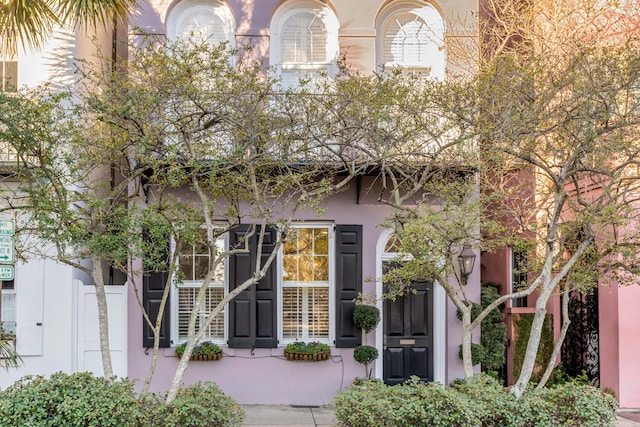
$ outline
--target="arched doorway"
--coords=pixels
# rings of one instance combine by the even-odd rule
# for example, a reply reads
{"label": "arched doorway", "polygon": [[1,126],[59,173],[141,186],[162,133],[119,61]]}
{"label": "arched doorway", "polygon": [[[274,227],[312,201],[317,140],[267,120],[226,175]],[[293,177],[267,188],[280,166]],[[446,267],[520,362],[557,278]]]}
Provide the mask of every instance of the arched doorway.
{"label": "arched doorway", "polygon": [[[376,364],[376,376],[389,384],[400,384],[414,375],[425,381],[437,381],[445,384],[445,332],[445,312],[446,296],[443,289],[435,282],[417,282],[410,284],[415,291],[393,301],[379,299],[378,306],[381,310],[382,318],[381,326],[377,331],[376,341],[381,355]],[[390,230],[385,230],[379,238],[377,248],[377,268],[378,278],[394,263],[403,258],[398,251],[398,242]],[[377,295],[382,296],[385,285],[378,279],[377,288]]]}

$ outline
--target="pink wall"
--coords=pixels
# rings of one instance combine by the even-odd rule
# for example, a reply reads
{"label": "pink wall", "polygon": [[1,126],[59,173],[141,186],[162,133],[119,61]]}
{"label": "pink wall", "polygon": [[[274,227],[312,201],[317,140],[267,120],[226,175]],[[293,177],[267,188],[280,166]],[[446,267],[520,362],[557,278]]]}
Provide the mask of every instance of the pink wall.
{"label": "pink wall", "polygon": [[[640,407],[640,341],[638,337],[640,330],[640,311],[637,306],[640,299],[640,286],[619,286],[617,299],[618,309],[618,326],[618,341],[617,345],[618,353],[619,391],[618,398],[621,407],[631,407],[636,408]],[[611,314],[605,311],[605,307],[601,305],[600,317],[605,318]]]}
{"label": "pink wall", "polygon": [[[351,349],[333,349],[334,360],[319,362],[294,362],[283,360],[283,348],[255,350],[253,354],[248,350],[224,349],[228,356],[217,362],[191,362],[184,380],[188,383],[198,380],[212,380],[220,384],[223,390],[241,403],[327,404],[337,391],[349,385],[355,377],[364,375],[364,368],[353,360]],[[391,3],[386,0],[338,0],[327,3],[335,12],[339,22],[340,51],[347,52],[349,62],[358,69],[368,72],[377,69],[375,50],[376,19],[382,10]],[[362,194],[360,204],[356,203],[355,186],[336,196],[325,204],[326,212],[320,219],[341,224],[363,224],[363,277],[376,277],[376,245],[382,230],[378,226],[389,210],[377,203],[376,194]],[[228,0],[236,21],[236,39],[238,45],[253,44],[255,54],[269,60],[269,28],[271,19],[277,7],[287,4],[284,0]],[[139,379],[138,387],[144,377],[151,358],[141,346],[142,330],[141,314],[131,290],[129,312],[131,323],[129,338],[129,377]],[[140,27],[144,33],[165,34],[166,13],[177,2],[173,0],[148,0],[140,3],[139,13],[132,19],[131,27]],[[456,317],[456,310],[449,301],[446,310],[447,323],[446,346],[446,377],[448,381],[463,376],[462,365],[457,356],[461,337],[460,321]],[[167,389],[177,362],[171,349],[162,351],[152,389],[159,390]],[[477,3],[454,0],[438,5],[443,17],[458,16],[477,10]],[[468,292],[474,300],[479,300],[479,267],[469,280]],[[365,293],[375,293],[375,281],[365,281],[363,288]],[[298,215],[299,220],[318,219],[312,211]],[[381,343],[375,343],[375,335],[371,334],[367,343],[381,347]],[[364,182],[362,189],[370,187]],[[479,332],[474,338],[479,340]]]}
{"label": "pink wall", "polygon": [[599,288],[599,334],[600,356],[600,367],[601,387],[610,389],[614,391],[616,398],[620,396],[619,346],[620,337],[619,330],[619,314],[618,310],[619,292],[619,287],[615,283],[610,286],[604,286]]}
{"label": "pink wall", "polygon": [[[252,355],[250,350],[224,348],[225,356],[220,361],[208,362],[191,362],[184,378],[186,384],[201,380],[210,380],[220,385],[223,391],[241,403],[317,405],[329,403],[332,397],[340,390],[349,386],[355,378],[364,376],[364,367],[353,360],[353,349],[332,349],[333,360],[318,362],[297,362],[285,360],[283,356],[283,346],[276,349],[255,349]],[[320,219],[311,212],[302,212],[298,219],[333,221],[337,224],[363,224],[363,292],[375,294],[375,281],[367,281],[367,277],[376,278],[376,244],[383,230],[378,226],[389,212],[388,208],[379,204],[374,194],[361,194],[360,204],[356,203],[355,185],[351,185],[347,190],[332,197],[325,205],[326,211]],[[142,346],[142,317],[130,287],[129,304],[129,378],[136,379],[139,387],[146,374],[151,358]],[[448,382],[463,375],[462,365],[458,357],[458,347],[461,342],[461,324],[451,303],[447,301],[446,376]],[[169,386],[178,360],[172,349],[162,349],[151,390],[166,390]],[[470,278],[468,291],[472,298],[479,301],[479,267]],[[371,345],[377,345],[381,351],[381,343],[376,343],[375,334],[370,334],[367,341]],[[479,340],[478,332],[474,339]]]}
{"label": "pink wall", "polygon": [[622,408],[640,408],[640,341],[637,336],[640,331],[640,311],[637,306],[640,299],[640,285],[620,286],[614,282],[609,284],[601,285],[599,289],[599,338],[601,387],[613,390]]}

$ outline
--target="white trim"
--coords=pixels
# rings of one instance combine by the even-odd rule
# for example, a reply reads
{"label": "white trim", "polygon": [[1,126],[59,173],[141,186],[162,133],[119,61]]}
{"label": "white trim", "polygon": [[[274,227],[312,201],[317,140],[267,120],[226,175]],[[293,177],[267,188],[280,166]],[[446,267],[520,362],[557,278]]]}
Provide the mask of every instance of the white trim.
{"label": "white trim", "polygon": [[[433,332],[433,373],[434,381],[445,385],[446,377],[446,324],[446,306],[447,302],[445,290],[434,281],[432,298]],[[388,229],[384,229],[379,236],[376,246],[376,305],[380,311],[381,317],[381,321],[375,332],[376,347],[380,356],[375,362],[375,377],[379,379],[383,379],[383,361],[384,353],[383,342],[384,316],[383,303],[381,297],[383,293],[383,284],[381,280],[383,269],[383,262],[395,259],[398,254],[391,254],[384,251],[387,242],[392,235],[392,230]]]}

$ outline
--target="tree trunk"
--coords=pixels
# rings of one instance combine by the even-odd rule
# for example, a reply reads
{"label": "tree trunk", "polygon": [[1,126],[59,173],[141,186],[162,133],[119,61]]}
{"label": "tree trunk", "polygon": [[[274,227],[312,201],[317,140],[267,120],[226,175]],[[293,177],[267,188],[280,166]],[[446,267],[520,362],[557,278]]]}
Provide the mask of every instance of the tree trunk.
{"label": "tree trunk", "polygon": [[556,361],[560,353],[563,342],[566,336],[567,331],[570,324],[568,313],[569,289],[567,286],[562,295],[562,313],[563,321],[560,333],[558,339],[555,344],[550,360],[543,376],[535,389],[540,389],[545,386],[555,366]]}
{"label": "tree trunk", "polygon": [[551,294],[551,290],[548,281],[544,287],[536,303],[536,311],[532,323],[528,342],[521,370],[520,375],[516,383],[511,390],[519,400],[530,381],[534,368],[547,311],[546,306]]}
{"label": "tree trunk", "polygon": [[109,340],[109,332],[108,317],[107,300],[101,262],[100,257],[92,256],[92,273],[95,284],[96,297],[98,312],[99,335],[101,352],[104,376],[110,384],[114,377],[111,358]]}
{"label": "tree trunk", "polygon": [[472,339],[471,316],[471,307],[466,307],[462,312],[462,320],[463,324],[462,331],[463,331],[462,338],[462,357],[465,377],[468,378],[474,375],[472,356],[472,347],[471,349]]}
{"label": "tree trunk", "polygon": [[[160,334],[163,314],[166,309],[166,304],[173,279],[173,274],[169,274],[162,298],[155,324],[152,327],[154,335],[154,342],[151,362],[141,391],[141,395],[146,395],[148,392],[157,366],[157,362],[159,354]],[[140,304],[141,309],[144,311],[144,307]],[[149,321],[147,316],[144,321]]]}

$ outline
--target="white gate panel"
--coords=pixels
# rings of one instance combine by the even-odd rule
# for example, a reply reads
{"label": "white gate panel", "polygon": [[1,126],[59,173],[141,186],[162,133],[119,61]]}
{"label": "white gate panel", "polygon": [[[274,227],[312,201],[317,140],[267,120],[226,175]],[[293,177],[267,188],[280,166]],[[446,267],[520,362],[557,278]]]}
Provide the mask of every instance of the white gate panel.
{"label": "white gate panel", "polygon": [[[85,285],[78,280],[78,294],[77,337],[78,348],[77,357],[77,370],[91,372],[98,376],[102,376],[103,372],[100,345],[98,315],[95,286],[91,285]],[[114,375],[121,377],[127,377],[127,299],[126,286],[105,286],[107,298],[109,330],[109,338],[110,350]]]}

